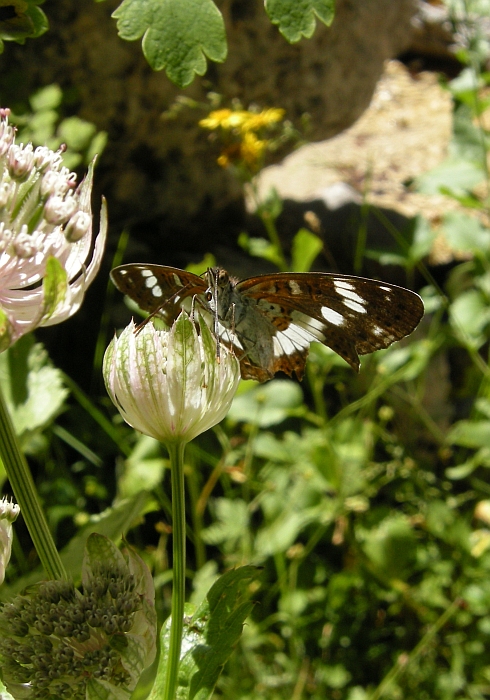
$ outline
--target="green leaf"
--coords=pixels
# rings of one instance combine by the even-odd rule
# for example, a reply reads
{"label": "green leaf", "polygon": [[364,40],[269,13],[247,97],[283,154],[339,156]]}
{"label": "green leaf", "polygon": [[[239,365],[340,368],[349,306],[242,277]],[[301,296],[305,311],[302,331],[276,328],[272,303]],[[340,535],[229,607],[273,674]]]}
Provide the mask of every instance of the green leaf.
{"label": "green leaf", "polygon": [[62,91],[59,85],[55,84],[51,84],[35,92],[29,99],[30,104],[34,112],[49,110],[53,110],[59,107],[62,101]]}
{"label": "green leaf", "polygon": [[162,482],[166,466],[168,465],[168,460],[163,458],[159,447],[160,443],[155,439],[142,434],[139,437],[131,454],[125,462],[123,472],[118,481],[118,492],[120,497],[131,497],[144,490],[149,491],[159,486]]}
{"label": "green leaf", "polygon": [[316,26],[316,17],[329,27],[334,17],[334,0],[265,0],[265,6],[266,10],[273,24],[279,25],[279,30],[290,43],[294,43],[298,41],[303,37],[310,38],[314,33]]}
{"label": "green leaf", "polygon": [[[212,695],[215,685],[226,662],[231,655],[241,635],[245,620],[252,610],[254,604],[250,600],[250,585],[259,575],[259,570],[251,566],[244,566],[237,569],[229,571],[219,578],[209,591],[206,598],[192,617],[186,621],[182,643],[183,650],[179,672],[179,688],[176,696],[178,700],[208,700]],[[161,655],[155,683],[149,700],[163,697],[163,691],[171,621],[169,617],[162,628],[161,637]]]}
{"label": "green leaf", "polygon": [[490,421],[482,420],[478,421],[462,420],[455,424],[449,432],[447,438],[448,444],[454,444],[465,447],[474,448],[479,448],[483,447],[490,448]]}
{"label": "green leaf", "polygon": [[67,273],[57,258],[52,256],[47,259],[44,280],[43,278],[44,305],[43,322],[51,317],[59,305],[63,303],[66,295],[68,280]]}
{"label": "green leaf", "polygon": [[449,212],[444,216],[443,223],[443,231],[445,238],[452,249],[464,252],[469,252],[477,254],[490,249],[490,231],[486,228],[475,218],[461,212]]}
{"label": "green leaf", "polygon": [[275,245],[266,239],[257,237],[250,237],[245,232],[241,232],[238,239],[238,243],[250,256],[259,257],[272,263],[278,267],[280,267],[282,263],[282,258]]}
{"label": "green leaf", "polygon": [[417,178],[415,182],[418,191],[427,194],[438,194],[444,189],[447,193],[454,192],[458,195],[470,190],[484,180],[485,175],[481,165],[464,159],[452,158],[448,158],[435,168]]}
{"label": "green leaf", "polygon": [[79,151],[88,148],[96,132],[96,125],[81,119],[75,116],[64,119],[60,124],[58,130],[59,137],[66,143],[69,148]]}
{"label": "green leaf", "polygon": [[41,4],[35,0],[27,7],[26,13],[30,18],[33,25],[33,31],[30,35],[30,38],[36,38],[44,34],[49,28],[49,23],[45,13],[36,5]]}
{"label": "green leaf", "polygon": [[450,308],[450,321],[455,333],[465,345],[468,344],[476,348],[480,347],[485,341],[483,331],[490,320],[490,310],[485,298],[479,290],[471,289],[460,294],[452,304]]}
{"label": "green leaf", "polygon": [[235,397],[227,418],[236,421],[242,421],[262,427],[279,424],[289,416],[293,410],[301,406],[303,398],[302,389],[293,381],[277,379],[260,386],[255,386],[250,390]]}
{"label": "green leaf", "polygon": [[216,520],[209,527],[202,531],[201,536],[204,542],[215,545],[225,542],[235,542],[239,541],[248,528],[250,520],[250,515],[247,504],[241,499],[216,498],[213,502]]}
{"label": "green leaf", "polygon": [[191,263],[186,266],[186,270],[194,274],[199,276],[206,272],[209,268],[216,267],[216,261],[215,256],[209,253],[206,253],[201,261],[195,263]]}
{"label": "green leaf", "polygon": [[408,577],[415,563],[416,537],[408,519],[401,515],[394,515],[384,519],[379,526],[366,532],[363,547],[365,554],[378,571],[390,579],[404,579]]}
{"label": "green leaf", "polygon": [[192,82],[195,74],[202,75],[206,72],[207,66],[206,57],[214,61],[221,62],[225,60],[227,52],[225,30],[222,16],[212,0],[124,0],[112,15],[118,20],[117,25],[120,36],[129,41],[135,40],[144,34],[142,44],[145,57],[154,70],[165,69],[168,77],[179,86],[184,87]]}
{"label": "green leaf", "polygon": [[0,354],[0,379],[15,429],[24,447],[36,432],[46,428],[62,410],[68,391],[63,384],[61,372],[51,365],[47,353],[41,344],[35,344],[32,334],[21,337],[8,351]]}
{"label": "green leaf", "polygon": [[323,243],[320,238],[303,227],[296,234],[292,243],[292,253],[291,270],[297,272],[309,272],[314,261],[317,256],[323,248]]}
{"label": "green leaf", "polygon": [[15,700],[15,699],[7,690],[1,679],[0,680],[0,696],[1,700]]}
{"label": "green leaf", "polygon": [[429,221],[421,216],[417,216],[414,223],[413,238],[408,253],[408,260],[409,264],[414,265],[420,261],[423,258],[428,255],[431,250],[436,237],[436,233],[432,227]]}

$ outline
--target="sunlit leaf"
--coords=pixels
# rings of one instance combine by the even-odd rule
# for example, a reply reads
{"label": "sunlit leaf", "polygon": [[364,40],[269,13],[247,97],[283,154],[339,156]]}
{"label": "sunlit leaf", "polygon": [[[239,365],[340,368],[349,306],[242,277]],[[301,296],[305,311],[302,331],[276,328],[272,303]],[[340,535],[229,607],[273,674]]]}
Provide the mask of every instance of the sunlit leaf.
{"label": "sunlit leaf", "polygon": [[334,0],[265,0],[265,4],[266,10],[272,22],[278,25],[280,31],[290,43],[294,43],[298,41],[303,37],[310,38],[314,33],[316,26],[316,20],[318,19],[325,24],[330,25],[334,17]]}
{"label": "sunlit leaf", "polygon": [[191,83],[195,75],[203,75],[207,68],[206,58],[219,62],[225,60],[227,51],[224,24],[221,14],[212,0],[124,0],[112,15],[118,20],[117,25],[120,36],[124,39],[131,41],[143,37],[143,53],[154,70],[165,69],[168,77],[177,84],[183,87]]}

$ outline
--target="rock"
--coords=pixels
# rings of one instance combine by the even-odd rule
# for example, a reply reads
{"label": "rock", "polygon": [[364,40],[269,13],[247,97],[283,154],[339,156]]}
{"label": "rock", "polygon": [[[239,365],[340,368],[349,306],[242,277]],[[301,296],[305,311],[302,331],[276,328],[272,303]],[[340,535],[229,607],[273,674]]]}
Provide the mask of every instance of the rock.
{"label": "rock", "polygon": [[133,226],[139,241],[131,250],[131,256],[181,264],[218,244],[234,239],[244,220],[240,186],[229,172],[224,171],[215,163],[215,151],[197,121],[205,115],[202,110],[183,109],[174,121],[162,118],[180,94],[203,104],[209,91],[220,93],[226,106],[236,97],[245,105],[284,107],[293,123],[299,125],[305,113],[310,117],[309,139],[316,140],[333,137],[356,121],[369,104],[386,59],[396,55],[410,44],[411,20],[416,8],[413,0],[336,0],[336,17],[330,29],[319,23],[313,37],[290,46],[265,14],[262,0],[223,0],[219,5],[226,21],[230,53],[224,64],[210,64],[208,73],[183,91],[171,83],[162,72],[154,73],[143,59],[140,42],[129,43],[119,39],[111,15],[116,3],[95,3],[91,0],[62,0],[45,8],[51,25],[47,34],[22,46],[9,43],[0,59],[3,80],[2,99],[14,107],[37,88],[57,81],[66,93],[66,115],[76,114],[109,132],[108,145],[100,161],[96,177],[97,187],[108,197],[111,223],[121,230],[126,224]]}

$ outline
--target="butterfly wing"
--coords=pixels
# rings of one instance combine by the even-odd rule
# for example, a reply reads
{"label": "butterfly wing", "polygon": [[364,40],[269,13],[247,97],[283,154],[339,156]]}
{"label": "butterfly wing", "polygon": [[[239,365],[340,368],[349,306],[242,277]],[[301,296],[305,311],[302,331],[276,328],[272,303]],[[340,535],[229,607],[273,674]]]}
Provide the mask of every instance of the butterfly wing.
{"label": "butterfly wing", "polygon": [[183,303],[186,299],[205,293],[208,285],[202,278],[190,272],[167,266],[131,263],[114,268],[111,272],[111,278],[116,287],[138,304],[140,308],[152,314],[158,314],[163,317],[166,323],[171,324],[180,313]]}
{"label": "butterfly wing", "polygon": [[277,330],[274,339],[274,372],[281,370],[290,374],[294,371],[298,376],[302,376],[310,343],[315,340],[327,345],[341,356],[357,371],[359,367],[359,356],[387,347],[412,332],[424,314],[423,302],[416,293],[394,285],[364,278],[343,275],[322,273],[280,273],[246,279],[237,284],[237,291],[255,300],[258,309],[270,320]]}

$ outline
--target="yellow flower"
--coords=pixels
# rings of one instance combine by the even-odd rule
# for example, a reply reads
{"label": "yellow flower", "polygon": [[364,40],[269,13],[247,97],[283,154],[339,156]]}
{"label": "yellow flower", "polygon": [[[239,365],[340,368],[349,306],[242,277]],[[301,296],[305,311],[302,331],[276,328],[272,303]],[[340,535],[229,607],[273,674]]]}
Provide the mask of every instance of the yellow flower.
{"label": "yellow flower", "polygon": [[199,126],[210,130],[214,130],[220,128],[218,127],[229,128],[227,125],[230,117],[233,113],[231,109],[223,109],[219,110],[216,110],[209,113],[208,117],[203,119],[199,121]]}
{"label": "yellow flower", "polygon": [[230,164],[230,160],[227,154],[223,153],[217,158],[217,162],[219,166],[223,168],[227,168]]}
{"label": "yellow flower", "polygon": [[258,166],[267,147],[269,141],[262,139],[258,139],[256,135],[251,131],[244,133],[243,140],[241,146],[241,155],[243,160],[248,166],[253,168]]}
{"label": "yellow flower", "polygon": [[244,122],[243,130],[252,131],[257,131],[262,128],[267,127],[283,120],[285,113],[285,109],[275,108],[270,108],[257,113],[248,112],[249,118]]}

